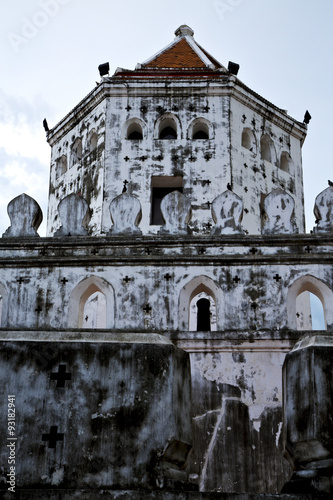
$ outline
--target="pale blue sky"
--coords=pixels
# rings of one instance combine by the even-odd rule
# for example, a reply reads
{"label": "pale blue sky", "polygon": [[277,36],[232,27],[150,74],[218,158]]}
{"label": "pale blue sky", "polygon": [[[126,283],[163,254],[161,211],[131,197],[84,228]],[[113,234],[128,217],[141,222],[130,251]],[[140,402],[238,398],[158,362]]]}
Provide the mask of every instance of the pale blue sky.
{"label": "pale blue sky", "polygon": [[[133,69],[137,62],[142,62],[173,40],[175,28],[184,23],[193,27],[195,39],[225,66],[231,60],[240,64],[239,78],[247,85],[301,122],[307,108],[312,116],[303,150],[306,216],[309,230],[315,221],[312,212],[315,195],[327,187],[327,180],[333,177],[331,165],[332,121],[331,91],[333,76],[333,40],[332,31],[333,3],[329,0],[171,0],[165,2],[146,0],[136,1],[92,0],[14,0],[8,3],[0,21],[1,48],[0,59],[1,74],[0,89],[0,178],[2,189],[0,200],[0,234],[10,225],[5,208],[12,198],[23,192],[33,196],[42,208],[46,219],[50,151],[41,122],[45,116],[51,128],[95,86],[95,81],[99,80],[98,65],[109,60],[112,74],[117,66]],[[39,233],[45,235],[45,223]]]}

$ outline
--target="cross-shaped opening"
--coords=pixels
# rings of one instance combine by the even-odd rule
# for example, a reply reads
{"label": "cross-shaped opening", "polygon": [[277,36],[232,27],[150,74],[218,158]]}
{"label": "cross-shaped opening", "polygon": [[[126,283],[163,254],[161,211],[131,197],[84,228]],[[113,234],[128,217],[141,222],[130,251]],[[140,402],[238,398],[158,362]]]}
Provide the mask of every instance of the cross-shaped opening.
{"label": "cross-shaped opening", "polygon": [[147,303],[143,309],[146,314],[148,314],[152,311],[152,307]]}
{"label": "cross-shaped opening", "polygon": [[50,380],[56,380],[57,382],[56,388],[64,388],[66,380],[71,380],[72,375],[71,374],[66,372],[66,365],[61,364],[60,366],[59,364],[58,372],[55,372],[51,373]]}
{"label": "cross-shaped opening", "polygon": [[42,434],[42,441],[47,441],[49,442],[48,447],[51,448],[55,449],[57,441],[63,441],[64,439],[64,434],[62,433],[58,433],[57,431],[58,427],[56,426],[51,426],[50,431],[48,434]]}

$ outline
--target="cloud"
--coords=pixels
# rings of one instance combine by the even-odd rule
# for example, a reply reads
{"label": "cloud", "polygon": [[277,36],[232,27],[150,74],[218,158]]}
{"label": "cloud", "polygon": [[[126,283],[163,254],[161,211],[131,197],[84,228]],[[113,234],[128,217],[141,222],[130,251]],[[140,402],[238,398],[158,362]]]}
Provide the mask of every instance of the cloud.
{"label": "cloud", "polygon": [[15,96],[9,94],[0,89],[0,123],[16,127],[26,123],[32,129],[42,130],[42,120],[47,115],[54,115],[54,111],[51,106],[38,95],[34,95],[28,99],[23,97]]}
{"label": "cloud", "polygon": [[[41,206],[45,220],[46,216],[50,156],[50,148],[46,141],[45,132],[42,125],[42,120],[46,113],[52,114],[51,107],[35,95],[28,99],[10,95],[0,89],[0,180],[2,191],[0,199],[0,236],[10,224],[6,211],[8,203],[14,198],[24,192],[34,198]],[[45,221],[39,232],[45,231]]]}
{"label": "cloud", "polygon": [[39,232],[40,234],[45,233],[45,222],[47,210],[48,180],[48,166],[43,163],[37,158],[31,158],[23,156],[19,154],[15,155],[7,153],[4,147],[0,147],[0,184],[2,187],[2,195],[0,198],[0,235],[6,230],[10,223],[7,213],[7,205],[12,199],[21,194],[25,193],[32,197],[38,202],[42,209],[44,217],[44,223]]}

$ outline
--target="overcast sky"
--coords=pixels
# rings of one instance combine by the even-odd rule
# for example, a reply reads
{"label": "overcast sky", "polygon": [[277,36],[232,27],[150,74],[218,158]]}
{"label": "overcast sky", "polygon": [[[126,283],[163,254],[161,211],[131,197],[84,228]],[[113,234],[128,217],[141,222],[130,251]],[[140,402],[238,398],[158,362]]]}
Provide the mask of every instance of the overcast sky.
{"label": "overcast sky", "polygon": [[[51,128],[91,91],[99,77],[98,64],[110,61],[111,75],[118,66],[133,69],[138,62],[142,62],[173,40],[175,29],[183,23],[193,27],[195,40],[225,66],[230,60],[240,64],[239,78],[251,88],[298,120],[303,121],[305,110],[309,110],[312,116],[303,150],[303,160],[306,214],[308,229],[314,225],[313,208],[315,196],[327,187],[327,180],[333,177],[331,165],[332,123],[331,93],[333,74],[333,38],[332,34],[333,2],[328,0],[170,0],[166,2],[147,0],[13,0],[7,2],[0,19],[1,46],[0,59],[1,76],[0,85],[0,177],[2,192],[0,199],[0,235],[10,224],[5,208],[11,199],[25,191],[40,204],[46,220],[50,149],[46,141],[42,121],[46,117]],[[38,232],[45,236],[45,221]]]}

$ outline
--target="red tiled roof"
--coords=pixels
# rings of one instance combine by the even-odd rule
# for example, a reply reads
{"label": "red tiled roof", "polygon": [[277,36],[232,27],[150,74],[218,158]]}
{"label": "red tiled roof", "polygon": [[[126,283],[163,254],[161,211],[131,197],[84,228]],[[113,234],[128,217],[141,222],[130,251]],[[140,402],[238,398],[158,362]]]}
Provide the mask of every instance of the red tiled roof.
{"label": "red tiled roof", "polygon": [[180,41],[164,52],[160,54],[154,59],[148,63],[142,66],[142,68],[198,68],[207,69],[207,67],[204,63],[188,43],[185,38],[181,38]]}

